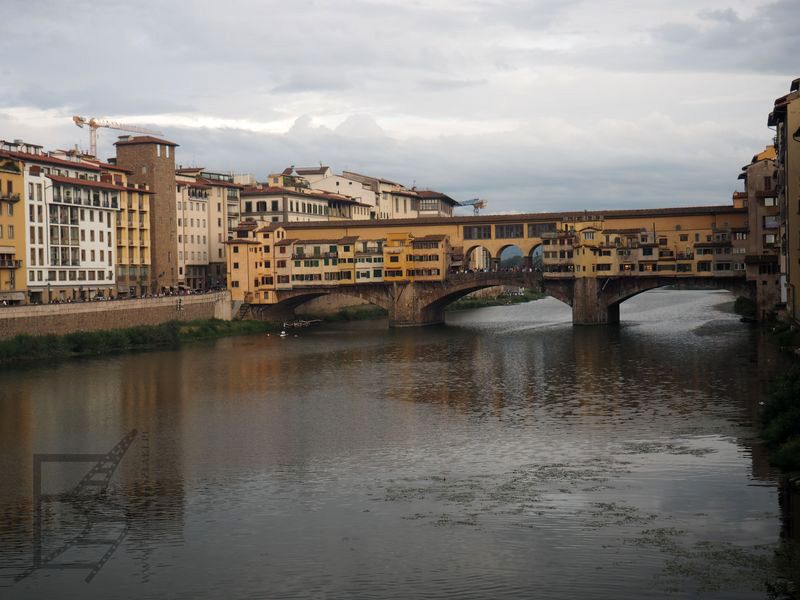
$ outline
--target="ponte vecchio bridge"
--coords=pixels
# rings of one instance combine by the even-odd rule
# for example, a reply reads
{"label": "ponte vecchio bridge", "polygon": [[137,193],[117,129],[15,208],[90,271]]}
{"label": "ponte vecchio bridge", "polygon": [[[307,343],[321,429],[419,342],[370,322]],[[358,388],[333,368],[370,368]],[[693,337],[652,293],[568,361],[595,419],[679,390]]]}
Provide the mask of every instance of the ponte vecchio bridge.
{"label": "ponte vecchio bridge", "polygon": [[[240,313],[267,319],[286,319],[298,305],[321,295],[342,294],[358,297],[387,310],[393,327],[442,323],[446,305],[476,290],[502,285],[517,285],[540,290],[572,306],[574,324],[599,324],[619,322],[619,304],[641,292],[668,285],[709,289],[727,289],[738,295],[753,296],[753,286],[746,280],[744,267],[747,239],[747,208],[722,206],[477,216],[383,221],[342,221],[291,223],[242,222],[230,244],[228,256],[229,288],[235,301],[241,302]],[[500,262],[504,251],[513,246],[522,257],[513,268],[504,268]]]}

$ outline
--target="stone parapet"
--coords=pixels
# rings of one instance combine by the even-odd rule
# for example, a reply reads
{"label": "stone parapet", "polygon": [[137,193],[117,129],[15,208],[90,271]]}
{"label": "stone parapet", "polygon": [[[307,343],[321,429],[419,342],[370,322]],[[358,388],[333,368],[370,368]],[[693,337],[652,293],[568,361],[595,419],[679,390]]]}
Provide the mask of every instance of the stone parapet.
{"label": "stone parapet", "polygon": [[0,339],[7,339],[21,334],[38,335],[60,335],[81,331],[107,330],[145,325],[157,325],[173,320],[186,321],[216,318],[230,321],[231,315],[230,295],[227,291],[211,294],[127,300],[78,303],[69,304],[31,305],[0,308]]}

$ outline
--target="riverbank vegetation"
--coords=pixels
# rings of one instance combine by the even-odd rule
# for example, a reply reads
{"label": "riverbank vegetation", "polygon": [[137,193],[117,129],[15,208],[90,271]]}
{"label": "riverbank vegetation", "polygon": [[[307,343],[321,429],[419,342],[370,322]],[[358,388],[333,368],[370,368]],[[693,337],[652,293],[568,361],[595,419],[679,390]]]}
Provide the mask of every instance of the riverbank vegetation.
{"label": "riverbank vegetation", "polygon": [[41,336],[21,335],[0,342],[0,364],[51,359],[100,355],[113,353],[179,347],[182,343],[219,337],[257,333],[277,329],[274,324],[257,321],[227,321],[211,319],[185,322],[174,321],[154,326],[142,326],[102,331],[78,332],[62,335],[45,335]]}
{"label": "riverbank vegetation", "polygon": [[524,303],[541,299],[545,296],[542,293],[527,289],[521,293],[515,294],[503,294],[493,297],[471,298],[463,298],[449,305],[446,310],[450,311],[455,310],[461,310]]}
{"label": "riverbank vegetation", "polygon": [[752,319],[756,317],[757,313],[757,305],[755,301],[746,297],[741,296],[736,298],[734,305],[734,309],[735,313],[740,315],[740,316]]}
{"label": "riverbank vegetation", "polygon": [[795,365],[785,374],[776,378],[770,389],[768,396],[763,408],[762,417],[763,437],[772,449],[771,460],[774,465],[787,472],[800,474],[800,365]]}

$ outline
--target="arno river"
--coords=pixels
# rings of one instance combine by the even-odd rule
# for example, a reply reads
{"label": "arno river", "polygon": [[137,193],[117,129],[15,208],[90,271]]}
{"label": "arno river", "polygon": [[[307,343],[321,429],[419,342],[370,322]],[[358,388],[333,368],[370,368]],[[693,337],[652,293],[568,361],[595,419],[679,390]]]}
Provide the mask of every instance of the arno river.
{"label": "arno river", "polygon": [[[659,291],[640,295],[623,305],[621,327],[572,328],[568,308],[551,298],[523,305],[451,313],[446,327],[389,331],[384,322],[366,322],[301,331],[299,337],[251,336],[190,345],[181,349],[0,370],[0,598],[556,598],[765,598],[784,572],[780,489],[751,427],[769,375],[784,366],[771,343],[728,311],[732,298],[724,293]],[[53,497],[41,504],[40,570],[30,571],[34,561],[33,454],[106,453],[134,428],[138,433],[119,464],[106,495],[93,506]],[[42,466],[42,494],[70,491],[92,464],[55,460]]]}

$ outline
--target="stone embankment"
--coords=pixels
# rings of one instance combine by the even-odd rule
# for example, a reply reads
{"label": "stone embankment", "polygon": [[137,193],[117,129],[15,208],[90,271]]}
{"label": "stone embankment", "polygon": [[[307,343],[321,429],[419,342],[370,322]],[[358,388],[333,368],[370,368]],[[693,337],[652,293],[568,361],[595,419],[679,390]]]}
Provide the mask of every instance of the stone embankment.
{"label": "stone embankment", "polygon": [[20,334],[37,335],[61,335],[82,331],[93,331],[117,329],[145,325],[156,325],[172,321],[191,321],[211,318],[226,320],[232,319],[230,294],[225,292],[207,294],[128,300],[61,304],[0,307],[0,339],[8,339]]}

